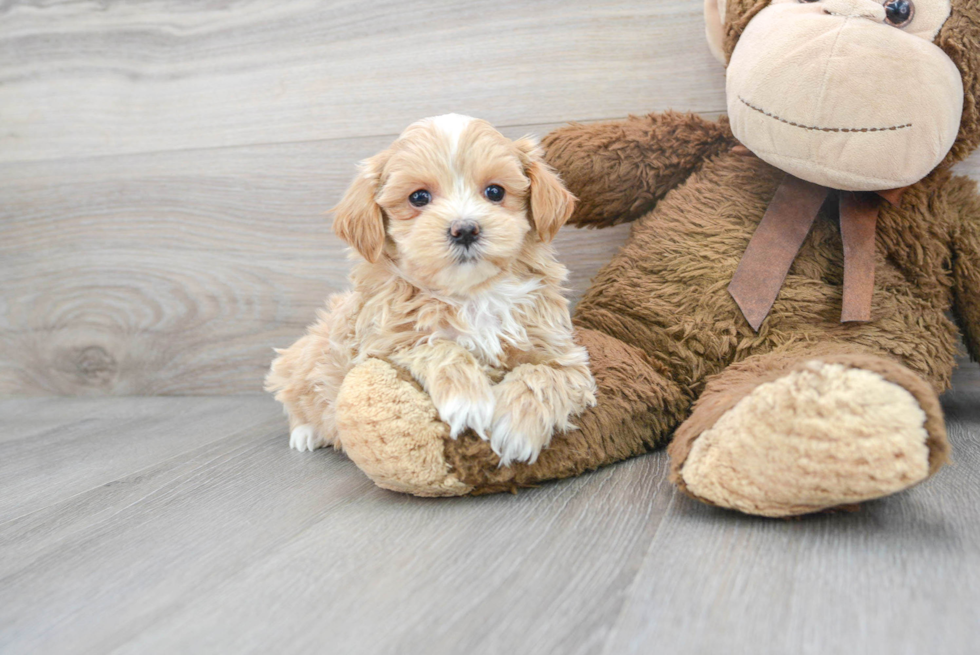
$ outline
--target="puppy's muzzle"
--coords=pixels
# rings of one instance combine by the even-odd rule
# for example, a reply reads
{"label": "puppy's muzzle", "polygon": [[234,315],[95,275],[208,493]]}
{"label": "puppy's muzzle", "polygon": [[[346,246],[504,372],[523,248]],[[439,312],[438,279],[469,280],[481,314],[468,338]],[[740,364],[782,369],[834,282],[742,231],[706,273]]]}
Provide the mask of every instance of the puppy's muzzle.
{"label": "puppy's muzzle", "polygon": [[448,231],[451,242],[464,248],[468,248],[479,240],[480,236],[480,226],[476,221],[468,220],[459,220],[453,222]]}

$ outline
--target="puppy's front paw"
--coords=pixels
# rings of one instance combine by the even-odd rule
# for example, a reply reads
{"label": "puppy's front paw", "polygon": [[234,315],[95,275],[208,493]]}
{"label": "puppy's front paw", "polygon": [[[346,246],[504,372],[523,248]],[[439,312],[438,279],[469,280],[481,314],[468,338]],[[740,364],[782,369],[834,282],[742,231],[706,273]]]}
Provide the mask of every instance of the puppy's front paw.
{"label": "puppy's front paw", "polygon": [[505,412],[495,418],[490,440],[492,450],[500,456],[500,466],[508,466],[514,462],[526,462],[531,464],[535,463],[541,451],[550,441],[552,428],[540,429],[540,426],[530,425],[512,412]]}
{"label": "puppy's front paw", "polygon": [[519,378],[505,379],[495,387],[496,406],[490,443],[493,450],[500,458],[500,466],[506,466],[516,461],[534,463],[542,450],[549,444],[556,425],[552,410]]}
{"label": "puppy's front paw", "polygon": [[322,438],[314,426],[310,424],[305,424],[296,427],[291,431],[290,438],[290,447],[299,451],[311,451],[328,445],[327,441]]}
{"label": "puppy's front paw", "polygon": [[432,393],[433,401],[437,408],[441,419],[450,426],[450,436],[454,439],[466,429],[470,428],[485,440],[494,417],[494,396],[488,379],[481,375],[482,380],[473,382],[466,388],[453,388],[444,390],[443,393]]}

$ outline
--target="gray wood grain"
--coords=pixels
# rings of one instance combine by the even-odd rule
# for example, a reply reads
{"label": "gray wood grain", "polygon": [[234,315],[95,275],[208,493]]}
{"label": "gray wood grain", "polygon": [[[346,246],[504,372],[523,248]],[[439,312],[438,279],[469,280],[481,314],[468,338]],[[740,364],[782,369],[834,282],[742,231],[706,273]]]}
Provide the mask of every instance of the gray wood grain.
{"label": "gray wood grain", "polygon": [[[257,393],[275,347],[285,347],[301,335],[329,294],[345,288],[348,268],[343,245],[331,232],[327,210],[337,202],[354,173],[354,163],[388,145],[389,136],[325,142],[0,165],[0,285],[0,394],[128,395]],[[599,232],[564,230],[557,239],[558,254],[569,264],[571,296],[580,297],[591,278],[625,240],[629,226]],[[513,136],[532,131],[531,126],[508,129]]]}
{"label": "gray wood grain", "polygon": [[[869,504],[860,511],[787,522],[755,520],[707,508],[677,495],[667,482],[663,452],[513,496],[427,501],[378,490],[340,453],[289,451],[281,411],[268,397],[0,399],[0,652],[7,653],[454,652],[629,653],[974,653],[980,632],[980,368],[970,363],[960,370],[945,402],[956,464],[909,493]],[[509,134],[544,133],[563,121],[605,119],[675,107],[714,115],[724,109],[724,74],[704,47],[699,0],[536,3],[244,1],[212,2],[0,2],[0,395],[242,394],[257,390],[272,351],[298,336],[328,293],[344,287],[348,265],[324,215],[351,178],[354,162],[377,151],[412,119],[453,110],[489,118]],[[561,233],[558,250],[571,269],[573,298],[627,236],[626,225],[614,230]],[[980,154],[958,168],[980,180]]]}
{"label": "gray wood grain", "polygon": [[243,402],[232,399],[187,398],[179,402],[161,398],[135,398],[94,405],[79,399],[41,398],[25,402],[0,399],[0,523],[57,503],[98,485],[113,483],[120,475],[139,471],[145,467],[198,448],[219,438],[225,439],[243,429],[253,430],[256,422],[269,421],[267,405]]}
{"label": "gray wood grain", "polygon": [[708,111],[723,110],[723,69],[711,56],[704,41],[700,2],[687,0],[526,2],[507,0],[490,5],[472,0],[441,0],[425,2],[376,1],[244,0],[217,3],[112,0],[98,3],[15,2],[0,7],[0,161],[16,161],[395,134],[414,119],[452,111],[475,114],[504,126],[605,118],[674,107]]}
{"label": "gray wood grain", "polygon": [[[693,0],[539,3],[456,3],[248,2],[116,2],[0,3],[0,368],[0,394],[125,395],[239,394],[258,391],[274,347],[286,346],[299,336],[327,295],[344,287],[348,265],[324,215],[349,182],[356,161],[381,149],[408,121],[452,109],[495,120],[510,135],[546,132],[564,120],[612,118],[670,107],[716,115],[724,108],[723,73],[703,44],[699,2]],[[559,252],[570,268],[573,300],[625,239],[629,226],[601,231],[562,231]],[[980,156],[961,168],[978,176]]]}
{"label": "gray wood grain", "polygon": [[[298,453],[288,449],[283,417],[266,397],[210,398],[5,400],[0,405],[4,433],[24,436],[0,442],[4,448],[26,448],[26,439],[76,465],[48,474],[44,457],[20,458],[0,471],[0,496],[13,505],[0,525],[0,653],[301,653],[328,652],[419,653],[741,653],[782,654],[973,653],[980,628],[980,493],[980,373],[972,363],[958,372],[954,390],[944,398],[956,464],[908,493],[867,504],[860,510],[786,522],[755,519],[702,506],[677,494],[666,480],[666,456],[662,452],[515,495],[428,501],[378,490],[339,452]],[[146,438],[151,442],[140,458],[122,446]],[[81,430],[98,438],[60,439]],[[57,479],[75,480],[68,489],[57,490]],[[22,484],[35,476],[47,484]],[[151,443],[170,440],[171,449]]]}

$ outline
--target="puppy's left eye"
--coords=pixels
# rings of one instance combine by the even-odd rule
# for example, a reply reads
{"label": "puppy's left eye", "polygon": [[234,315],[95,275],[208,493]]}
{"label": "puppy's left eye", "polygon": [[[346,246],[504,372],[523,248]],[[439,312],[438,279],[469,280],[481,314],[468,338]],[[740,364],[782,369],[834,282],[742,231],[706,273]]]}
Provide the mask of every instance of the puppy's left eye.
{"label": "puppy's left eye", "polygon": [[412,193],[409,197],[409,203],[413,206],[418,208],[427,205],[431,202],[431,193],[423,188]]}
{"label": "puppy's left eye", "polygon": [[492,184],[486,187],[484,191],[485,197],[492,202],[497,203],[502,201],[505,195],[505,190],[499,185]]}

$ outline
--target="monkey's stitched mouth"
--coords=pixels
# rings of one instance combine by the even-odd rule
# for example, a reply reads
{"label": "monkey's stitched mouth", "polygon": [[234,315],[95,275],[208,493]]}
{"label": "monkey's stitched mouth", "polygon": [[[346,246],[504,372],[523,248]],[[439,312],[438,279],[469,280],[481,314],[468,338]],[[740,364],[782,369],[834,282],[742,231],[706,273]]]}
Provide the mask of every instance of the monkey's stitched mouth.
{"label": "monkey's stitched mouth", "polygon": [[894,131],[911,128],[912,123],[887,127],[842,128],[813,126],[809,126],[785,119],[750,103],[740,96],[738,96],[739,100],[746,106],[755,111],[766,116],[791,126],[806,130],[815,131],[841,133],[864,133]]}

